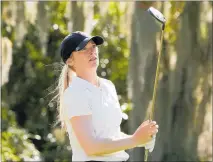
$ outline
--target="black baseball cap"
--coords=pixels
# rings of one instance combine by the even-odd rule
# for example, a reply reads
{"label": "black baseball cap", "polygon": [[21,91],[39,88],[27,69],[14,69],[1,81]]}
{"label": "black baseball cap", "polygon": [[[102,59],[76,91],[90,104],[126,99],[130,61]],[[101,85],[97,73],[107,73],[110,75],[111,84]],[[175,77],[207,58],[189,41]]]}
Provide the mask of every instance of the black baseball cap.
{"label": "black baseball cap", "polygon": [[61,57],[64,63],[66,62],[66,61],[74,51],[79,51],[83,49],[87,44],[90,40],[93,40],[96,45],[100,45],[103,44],[104,41],[102,37],[98,36],[90,36],[85,33],[80,31],[76,31],[66,36],[63,40],[60,47],[60,51]]}

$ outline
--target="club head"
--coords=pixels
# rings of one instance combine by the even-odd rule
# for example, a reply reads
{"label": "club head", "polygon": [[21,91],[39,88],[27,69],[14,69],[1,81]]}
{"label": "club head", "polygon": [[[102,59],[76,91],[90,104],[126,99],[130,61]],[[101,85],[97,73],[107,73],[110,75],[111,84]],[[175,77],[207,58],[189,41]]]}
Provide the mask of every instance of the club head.
{"label": "club head", "polygon": [[159,11],[153,7],[150,7],[147,11],[157,20],[161,23],[164,24],[165,24],[166,20],[163,14]]}

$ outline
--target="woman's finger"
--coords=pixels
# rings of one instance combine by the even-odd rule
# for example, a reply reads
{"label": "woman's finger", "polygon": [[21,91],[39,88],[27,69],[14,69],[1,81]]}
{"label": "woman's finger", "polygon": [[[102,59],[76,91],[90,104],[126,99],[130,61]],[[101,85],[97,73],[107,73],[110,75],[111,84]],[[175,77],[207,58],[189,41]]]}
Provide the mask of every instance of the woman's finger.
{"label": "woman's finger", "polygon": [[152,127],[158,124],[154,121],[155,122],[150,123],[150,127]]}
{"label": "woman's finger", "polygon": [[142,125],[143,126],[150,124],[150,122],[151,121],[147,120],[143,122]]}
{"label": "woman's finger", "polygon": [[152,130],[152,135],[155,135],[158,131],[158,129],[157,129],[153,131]]}

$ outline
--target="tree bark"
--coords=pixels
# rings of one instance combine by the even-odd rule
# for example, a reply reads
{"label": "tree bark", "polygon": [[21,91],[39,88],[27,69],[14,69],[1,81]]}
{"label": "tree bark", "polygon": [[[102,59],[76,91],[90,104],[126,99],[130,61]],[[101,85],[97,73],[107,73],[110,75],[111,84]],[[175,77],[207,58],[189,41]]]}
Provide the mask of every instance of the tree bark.
{"label": "tree bark", "polygon": [[[169,121],[170,125],[170,133],[168,145],[167,150],[164,151],[164,160],[192,160],[190,161],[198,160],[197,145],[199,135],[202,131],[202,127],[204,123],[204,117],[206,112],[207,104],[210,100],[211,88],[208,83],[208,79],[210,72],[209,66],[205,66],[204,62],[209,62],[203,57],[207,54],[203,51],[199,41],[200,27],[200,14],[202,11],[200,10],[202,3],[200,2],[186,2],[185,8],[181,17],[181,27],[178,35],[176,47],[177,54],[177,58],[176,67],[174,71],[170,71],[169,78],[169,97],[170,95],[169,103],[170,115],[171,117]],[[162,112],[165,111],[165,108],[161,108]],[[159,92],[159,95],[161,95],[165,92]],[[203,62],[201,58],[203,58]]]}

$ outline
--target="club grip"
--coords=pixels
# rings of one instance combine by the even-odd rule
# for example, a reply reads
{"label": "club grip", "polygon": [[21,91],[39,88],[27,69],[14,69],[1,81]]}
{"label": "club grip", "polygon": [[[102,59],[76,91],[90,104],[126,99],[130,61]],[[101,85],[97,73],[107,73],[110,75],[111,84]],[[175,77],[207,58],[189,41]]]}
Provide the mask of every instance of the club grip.
{"label": "club grip", "polygon": [[147,149],[145,149],[145,152],[144,161],[147,161],[148,159],[149,150]]}

